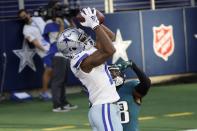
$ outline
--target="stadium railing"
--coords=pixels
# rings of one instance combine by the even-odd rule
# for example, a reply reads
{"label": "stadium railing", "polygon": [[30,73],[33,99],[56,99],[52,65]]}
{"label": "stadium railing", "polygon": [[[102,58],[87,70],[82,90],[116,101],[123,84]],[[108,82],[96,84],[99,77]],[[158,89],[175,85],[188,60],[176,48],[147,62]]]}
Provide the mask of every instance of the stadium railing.
{"label": "stadium railing", "polygon": [[[75,7],[73,6],[79,5],[80,8],[86,7],[88,6],[97,8],[99,10],[104,12],[106,9],[106,3],[109,1],[113,2],[113,12],[127,11],[140,10],[144,10],[151,9],[151,0],[67,0],[69,1],[69,5]],[[0,3],[0,21],[8,20],[12,19],[16,19],[17,12],[19,9],[19,2],[23,2],[24,7],[30,11],[32,11],[40,7],[47,5],[47,3],[51,0],[1,0]],[[188,7],[191,6],[196,6],[197,4],[197,0],[154,0],[155,5],[156,9],[165,8]]]}

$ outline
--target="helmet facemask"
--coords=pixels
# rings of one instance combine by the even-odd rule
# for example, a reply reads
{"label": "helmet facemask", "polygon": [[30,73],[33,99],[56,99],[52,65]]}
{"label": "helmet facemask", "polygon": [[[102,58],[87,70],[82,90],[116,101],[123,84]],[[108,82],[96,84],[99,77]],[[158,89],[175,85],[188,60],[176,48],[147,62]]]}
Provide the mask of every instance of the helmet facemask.
{"label": "helmet facemask", "polygon": [[89,38],[87,35],[83,30],[75,28],[70,28],[68,29],[67,29],[59,36],[57,44],[58,50],[63,53],[63,55],[67,58],[71,59],[77,54],[83,51],[83,50],[87,50],[94,46],[95,44],[94,40],[89,36]]}
{"label": "helmet facemask", "polygon": [[115,83],[116,87],[119,87],[124,84],[125,78],[123,74],[120,70],[119,67],[116,66],[116,65],[112,65],[108,67],[109,70],[111,74],[112,78]]}
{"label": "helmet facemask", "polygon": [[85,50],[89,50],[91,48],[95,46],[95,41],[83,31],[82,33],[81,31],[81,34],[79,38],[79,41],[83,43],[85,46]]}

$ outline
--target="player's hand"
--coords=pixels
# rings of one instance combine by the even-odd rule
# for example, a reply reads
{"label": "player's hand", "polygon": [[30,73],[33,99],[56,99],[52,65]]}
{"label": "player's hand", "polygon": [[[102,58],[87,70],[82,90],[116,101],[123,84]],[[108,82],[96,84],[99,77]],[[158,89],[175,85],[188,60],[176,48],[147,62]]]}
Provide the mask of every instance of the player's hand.
{"label": "player's hand", "polygon": [[83,8],[80,13],[84,18],[85,20],[85,22],[83,22],[79,23],[83,26],[93,28],[91,29],[95,29],[99,24],[99,21],[96,15],[96,9],[95,8],[91,9],[89,7],[87,8]]}

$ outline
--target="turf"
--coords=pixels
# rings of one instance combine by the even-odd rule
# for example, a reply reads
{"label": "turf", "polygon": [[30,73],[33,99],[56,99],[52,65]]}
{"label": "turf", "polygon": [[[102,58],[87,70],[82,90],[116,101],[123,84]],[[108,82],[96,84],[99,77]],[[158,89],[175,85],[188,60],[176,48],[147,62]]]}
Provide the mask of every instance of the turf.
{"label": "turf", "polygon": [[[16,102],[6,101],[0,104],[0,131],[92,131],[88,123],[87,115],[88,109],[88,104],[87,97],[82,93],[75,94],[69,95],[68,94],[68,98],[71,102],[79,105],[79,108],[65,113],[54,113],[50,110],[52,105],[50,101],[46,102],[35,100],[24,102]],[[140,119],[147,118],[146,120],[140,120],[140,127],[141,131],[182,131],[188,129],[197,129],[197,84],[183,84],[179,85],[172,85],[152,87],[148,95],[144,98],[140,115]],[[174,116],[168,116],[169,114]]]}

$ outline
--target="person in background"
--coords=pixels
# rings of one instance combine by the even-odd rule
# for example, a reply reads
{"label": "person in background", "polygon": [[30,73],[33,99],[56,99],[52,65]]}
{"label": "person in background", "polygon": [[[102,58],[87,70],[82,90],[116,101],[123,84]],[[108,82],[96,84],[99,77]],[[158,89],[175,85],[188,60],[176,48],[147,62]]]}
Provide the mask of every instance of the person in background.
{"label": "person in background", "polygon": [[[68,101],[66,95],[65,84],[67,80],[68,75],[69,63],[68,59],[65,58],[62,53],[58,52],[56,52],[52,60],[52,70],[53,72],[51,80],[51,88],[53,107],[52,112],[66,112],[72,109],[75,109],[79,107],[77,105],[73,105],[69,102]],[[65,17],[63,18],[55,16],[53,16],[53,18],[47,20],[46,23],[47,23],[45,27],[43,35],[46,40],[50,43],[51,43],[51,48],[56,48],[56,44],[58,36],[61,33],[67,28],[71,26],[69,23],[65,22],[66,18]],[[48,8],[52,8],[59,2],[57,0],[53,0],[49,2],[49,4]]]}
{"label": "person in background", "polygon": [[[130,60],[131,61],[123,61],[119,64],[108,65],[110,66],[108,67],[113,79],[115,82],[118,92],[119,96],[120,94],[120,99],[118,102],[118,104],[120,108],[121,120],[123,127],[123,131],[139,131],[138,122],[139,113],[140,109],[140,105],[142,104],[142,99],[148,92],[151,85],[151,81],[150,80],[146,74],[138,68],[138,67],[134,62]],[[128,68],[135,72],[138,78],[138,80],[132,80],[125,82],[125,77],[124,70],[126,69]]]}
{"label": "person in background", "polygon": [[54,51],[50,49],[50,43],[49,43],[44,39],[42,35],[46,24],[44,20],[40,17],[32,17],[30,13],[25,9],[22,9],[18,11],[18,15],[19,19],[25,23],[24,27],[23,28],[23,33],[24,37],[29,43],[34,45],[36,49],[37,54],[42,58],[44,65],[44,70],[42,78],[42,88],[40,93],[40,97],[44,100],[48,100],[51,99],[51,95],[48,91],[48,87],[50,79],[52,74],[52,70],[51,65],[52,63],[51,58],[54,54]]}

